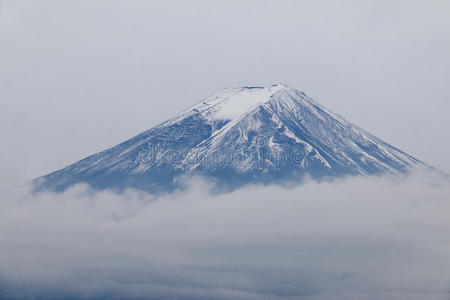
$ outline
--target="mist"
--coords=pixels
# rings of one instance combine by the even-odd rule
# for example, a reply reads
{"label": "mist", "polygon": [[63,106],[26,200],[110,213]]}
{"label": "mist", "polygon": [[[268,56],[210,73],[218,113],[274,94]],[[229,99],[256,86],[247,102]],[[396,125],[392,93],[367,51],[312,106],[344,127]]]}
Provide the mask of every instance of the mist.
{"label": "mist", "polygon": [[332,183],[309,182],[302,186],[289,189],[276,186],[252,186],[228,194],[210,195],[207,184],[198,179],[189,182],[189,190],[158,198],[137,191],[129,190],[120,195],[107,191],[95,192],[82,184],[60,194],[44,193],[29,195],[27,187],[3,191],[0,204],[0,287],[2,299],[61,299],[239,299],[449,299],[450,295],[450,245],[448,216],[450,212],[449,187],[425,185],[415,178],[404,180],[356,178]]}

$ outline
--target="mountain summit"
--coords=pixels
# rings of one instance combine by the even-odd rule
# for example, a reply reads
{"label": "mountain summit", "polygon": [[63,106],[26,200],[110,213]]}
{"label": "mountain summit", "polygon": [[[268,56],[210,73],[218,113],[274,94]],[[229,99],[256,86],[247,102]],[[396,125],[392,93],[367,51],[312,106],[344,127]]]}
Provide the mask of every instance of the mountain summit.
{"label": "mountain summit", "polygon": [[231,190],[250,183],[299,183],[305,176],[319,181],[351,175],[361,175],[406,174],[416,167],[431,170],[429,166],[343,119],[317,103],[302,92],[280,83],[264,87],[253,87],[227,88],[201,101],[173,118],[114,147],[88,157],[67,167],[35,180],[35,186],[39,189],[61,191],[77,183],[85,182],[97,189],[110,189],[119,190],[133,188],[155,193],[171,192],[181,185],[177,179],[181,176],[198,175],[213,180],[219,189]]}

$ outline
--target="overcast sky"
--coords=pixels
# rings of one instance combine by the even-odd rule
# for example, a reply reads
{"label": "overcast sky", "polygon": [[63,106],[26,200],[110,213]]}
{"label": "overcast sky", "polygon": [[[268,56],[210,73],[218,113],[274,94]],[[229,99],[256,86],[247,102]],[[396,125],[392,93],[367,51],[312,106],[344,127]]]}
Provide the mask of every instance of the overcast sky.
{"label": "overcast sky", "polygon": [[302,90],[319,102],[363,128],[422,160],[450,173],[450,122],[448,116],[450,109],[450,1],[360,1],[188,1],[124,1],[22,1],[0,0],[0,107],[1,145],[0,149],[1,179],[5,182],[31,179],[67,165],[93,153],[112,146],[171,117],[195,102],[227,86],[262,85],[281,82]]}

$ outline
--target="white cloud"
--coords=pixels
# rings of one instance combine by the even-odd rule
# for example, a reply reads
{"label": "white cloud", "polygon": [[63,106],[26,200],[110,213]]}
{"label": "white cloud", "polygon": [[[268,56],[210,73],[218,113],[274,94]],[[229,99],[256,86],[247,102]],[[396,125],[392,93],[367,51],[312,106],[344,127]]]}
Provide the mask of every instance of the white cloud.
{"label": "white cloud", "polygon": [[425,186],[414,181],[392,183],[388,180],[351,179],[338,183],[311,183],[292,189],[277,187],[251,187],[228,194],[210,196],[203,185],[194,184],[190,191],[158,199],[132,190],[120,195],[108,192],[93,193],[84,186],[78,186],[62,194],[41,194],[32,196],[25,190],[10,190],[2,195],[0,206],[0,288],[3,298],[43,295],[47,298],[59,297],[119,298],[240,299],[445,299],[449,299],[450,277],[449,198],[450,188]]}

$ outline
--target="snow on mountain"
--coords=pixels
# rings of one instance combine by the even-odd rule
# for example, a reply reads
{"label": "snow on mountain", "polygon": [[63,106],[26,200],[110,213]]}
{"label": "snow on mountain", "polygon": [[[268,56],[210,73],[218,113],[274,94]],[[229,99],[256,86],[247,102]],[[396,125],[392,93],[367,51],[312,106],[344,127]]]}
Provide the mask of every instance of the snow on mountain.
{"label": "snow on mountain", "polygon": [[61,191],[76,183],[85,182],[98,189],[116,189],[135,188],[154,193],[169,192],[181,186],[176,179],[181,176],[199,175],[213,180],[219,189],[231,190],[250,183],[272,183],[285,184],[300,183],[305,176],[318,180],[329,179],[352,175],[405,175],[416,169],[436,171],[429,166],[354,125],[320,105],[300,91],[281,84],[264,87],[227,88],[203,100],[171,119],[112,148],[88,157],[65,168],[35,180],[35,188]]}

